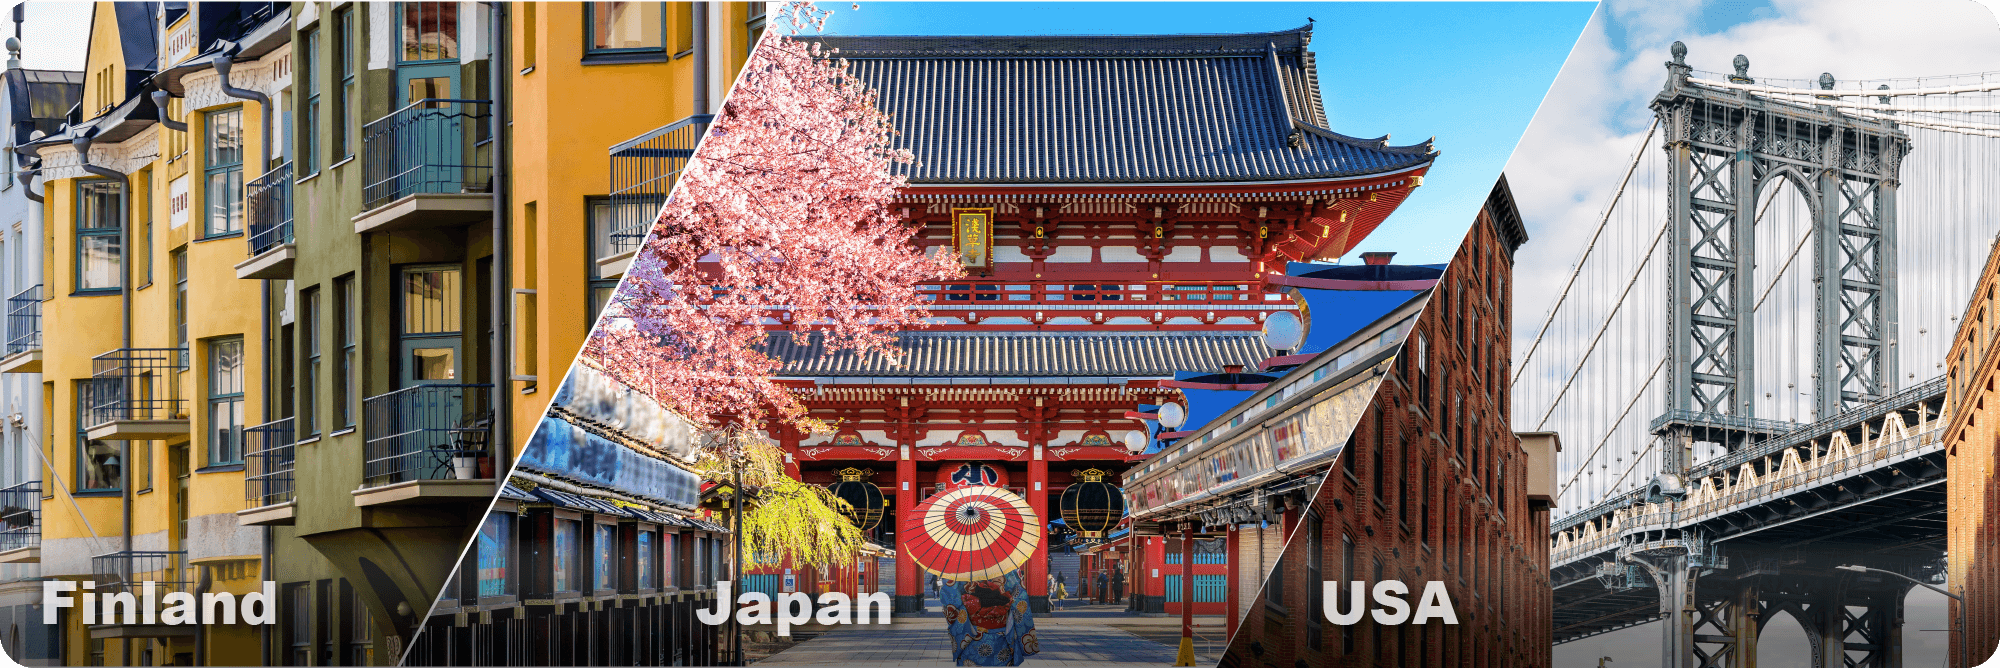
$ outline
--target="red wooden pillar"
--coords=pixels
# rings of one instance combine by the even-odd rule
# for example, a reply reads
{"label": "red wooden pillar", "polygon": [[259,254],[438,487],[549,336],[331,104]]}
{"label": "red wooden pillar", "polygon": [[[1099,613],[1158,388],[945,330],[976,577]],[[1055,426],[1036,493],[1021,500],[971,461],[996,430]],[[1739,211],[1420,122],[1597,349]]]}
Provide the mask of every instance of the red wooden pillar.
{"label": "red wooden pillar", "polygon": [[912,446],[906,443],[899,446],[900,456],[897,462],[894,513],[897,530],[896,587],[895,610],[902,612],[914,612],[921,609],[925,593],[922,573],[914,559],[910,557],[909,539],[911,530],[919,530],[907,523],[908,514],[921,498],[921,493],[917,488],[915,462],[912,457]]}
{"label": "red wooden pillar", "polygon": [[1027,587],[1032,612],[1049,613],[1048,559],[1047,555],[1048,541],[1046,534],[1047,523],[1054,519],[1049,513],[1048,492],[1048,466],[1043,454],[1044,445],[1034,443],[1028,466],[1028,504],[1044,525],[1032,529],[1043,533],[1043,538],[1037,544],[1026,569]]}
{"label": "red wooden pillar", "polygon": [[1164,612],[1164,602],[1165,539],[1164,535],[1145,538],[1145,547],[1144,588],[1143,592],[1148,598],[1144,605],[1149,606],[1140,612]]}
{"label": "red wooden pillar", "polygon": [[1226,606],[1225,637],[1233,638],[1238,628],[1241,614],[1240,610],[1239,587],[1240,570],[1239,557],[1240,538],[1237,525],[1232,524],[1227,527],[1225,535],[1226,591]]}
{"label": "red wooden pillar", "polygon": [[1193,522],[1184,520],[1181,524],[1181,558],[1180,581],[1181,625],[1181,638],[1175,666],[1194,666],[1193,633],[1194,585],[1193,577],[1194,549]]}

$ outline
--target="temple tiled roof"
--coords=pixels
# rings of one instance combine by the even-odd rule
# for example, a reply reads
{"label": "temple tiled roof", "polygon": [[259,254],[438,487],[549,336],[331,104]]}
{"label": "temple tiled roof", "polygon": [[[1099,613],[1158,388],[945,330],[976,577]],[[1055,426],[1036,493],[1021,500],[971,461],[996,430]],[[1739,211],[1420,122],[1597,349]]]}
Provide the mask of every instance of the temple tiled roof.
{"label": "temple tiled roof", "polygon": [[1428,164],[1437,155],[1429,143],[1393,148],[1383,139],[1350,138],[1327,129],[1307,27],[1279,32],[1215,35],[946,37],[816,37],[851,62],[855,74],[881,93],[878,102],[901,133],[898,144],[913,151],[919,164],[900,167],[914,185],[993,184],[1144,184],[1297,181],[1356,177],[1387,173]]}
{"label": "temple tiled roof", "polygon": [[1276,352],[1264,345],[1258,332],[1020,332],[994,333],[940,332],[904,332],[897,337],[904,358],[899,365],[878,354],[858,355],[848,350],[826,354],[818,334],[797,343],[790,334],[773,334],[765,349],[785,364],[778,376],[800,377],[1171,377],[1177,371],[1218,371],[1228,364],[1253,367]]}

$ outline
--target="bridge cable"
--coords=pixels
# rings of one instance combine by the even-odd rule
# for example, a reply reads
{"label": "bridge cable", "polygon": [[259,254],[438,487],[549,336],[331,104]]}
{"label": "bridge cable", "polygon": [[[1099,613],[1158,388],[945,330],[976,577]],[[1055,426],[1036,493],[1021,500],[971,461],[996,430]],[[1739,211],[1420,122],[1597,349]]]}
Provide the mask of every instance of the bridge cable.
{"label": "bridge cable", "polygon": [[1652,385],[1667,360],[1663,355],[1643,384],[1638,389],[1614,423],[1605,431],[1604,436],[1582,460],[1583,464],[1576,470],[1557,492],[1558,498],[1571,487],[1588,467],[1588,463],[1591,462],[1628,415],[1639,399],[1645,394],[1645,390]]}
{"label": "bridge cable", "polygon": [[1657,128],[1659,120],[1657,114],[1649,126],[1645,137],[1633,153],[1631,162],[1617,190],[1613,194],[1602,215],[1599,224],[1590,241],[1577,261],[1562,290],[1549,310],[1547,316],[1537,335],[1516,367],[1516,372],[1510,384],[1518,383],[1557,313],[1566,299],[1597,244],[1633,175],[1636,171]]}
{"label": "bridge cable", "polygon": [[1662,225],[1647,248],[1652,249],[1644,256],[1607,316],[1562,387],[1551,402],[1548,409],[1537,425],[1536,430],[1542,430],[1555,408],[1566,394],[1615,317],[1626,301],[1632,288],[1643,273],[1644,269],[1654,255],[1660,241],[1671,226],[1672,219],[1668,218]]}

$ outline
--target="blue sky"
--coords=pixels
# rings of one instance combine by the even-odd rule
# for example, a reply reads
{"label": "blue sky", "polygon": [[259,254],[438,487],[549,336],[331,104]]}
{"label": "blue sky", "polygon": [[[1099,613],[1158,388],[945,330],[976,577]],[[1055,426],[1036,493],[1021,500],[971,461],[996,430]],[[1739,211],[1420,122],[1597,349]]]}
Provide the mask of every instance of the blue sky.
{"label": "blue sky", "polygon": [[1426,182],[1385,225],[1359,246],[1359,251],[1396,251],[1398,263],[1434,263],[1448,260],[1589,18],[1594,2],[1478,3],[1195,3],[976,3],[862,2],[856,11],[847,3],[823,3],[834,12],[827,25],[828,35],[934,34],[1124,34],[1248,32],[1290,29],[1316,19],[1314,46],[1332,131],[1370,138],[1387,134],[1400,146],[1435,136],[1441,155]]}

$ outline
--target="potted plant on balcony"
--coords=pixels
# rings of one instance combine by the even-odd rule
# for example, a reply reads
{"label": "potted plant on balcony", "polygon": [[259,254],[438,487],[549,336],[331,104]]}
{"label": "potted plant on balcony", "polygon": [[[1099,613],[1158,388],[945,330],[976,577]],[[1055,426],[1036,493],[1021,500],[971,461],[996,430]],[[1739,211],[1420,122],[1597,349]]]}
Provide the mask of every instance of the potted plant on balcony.
{"label": "potted plant on balcony", "polygon": [[490,457],[486,447],[491,433],[491,417],[469,418],[458,427],[448,430],[454,447],[451,454],[451,467],[454,480],[472,480],[492,477]]}

